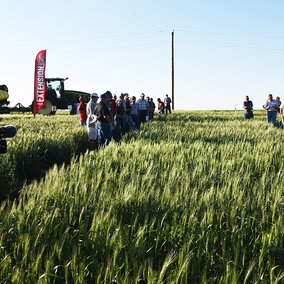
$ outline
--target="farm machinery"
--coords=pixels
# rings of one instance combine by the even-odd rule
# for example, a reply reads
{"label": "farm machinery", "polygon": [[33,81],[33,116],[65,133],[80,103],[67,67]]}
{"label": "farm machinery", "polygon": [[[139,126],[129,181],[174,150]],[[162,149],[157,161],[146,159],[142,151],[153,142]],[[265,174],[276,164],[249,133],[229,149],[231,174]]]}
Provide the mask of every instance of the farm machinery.
{"label": "farm machinery", "polygon": [[9,113],[10,111],[9,106],[8,108],[9,103],[8,98],[9,98],[8,89],[6,85],[0,85],[0,113]]}
{"label": "farm machinery", "polygon": [[[77,103],[79,103],[79,99],[81,96],[85,97],[87,101],[91,94],[85,92],[69,90],[65,90],[64,83],[68,78],[46,78],[45,102],[45,106],[39,110],[39,114],[47,115],[51,115],[56,113],[57,109],[66,109],[70,110],[70,114],[77,114]],[[9,98],[8,89],[6,85],[0,85],[0,114],[14,112],[33,112],[33,102],[29,107],[25,107],[20,103],[16,104],[13,108],[9,107],[9,103],[8,98]]]}
{"label": "farm machinery", "polygon": [[8,100],[9,97],[8,88],[6,85],[0,85],[0,114],[10,113],[11,111],[14,112],[30,112],[31,110],[31,106],[29,107],[25,107],[20,103],[18,103],[14,106],[16,107],[9,107],[10,102]]}
{"label": "farm machinery", "polygon": [[76,114],[77,103],[79,103],[79,99],[81,96],[85,97],[87,101],[91,94],[85,92],[69,90],[65,90],[64,83],[68,78],[62,79],[64,78],[46,78],[46,84],[45,99],[46,97],[45,106],[39,110],[39,114],[55,114],[57,109],[69,109],[71,114]]}

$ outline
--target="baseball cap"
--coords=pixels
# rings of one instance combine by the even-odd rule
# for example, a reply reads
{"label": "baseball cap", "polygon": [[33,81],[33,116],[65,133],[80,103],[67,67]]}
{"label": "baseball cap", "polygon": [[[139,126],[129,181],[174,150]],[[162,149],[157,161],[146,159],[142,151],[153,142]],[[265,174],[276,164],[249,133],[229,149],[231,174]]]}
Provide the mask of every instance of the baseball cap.
{"label": "baseball cap", "polygon": [[133,100],[136,100],[136,97],[134,96],[133,95],[131,99]]}
{"label": "baseball cap", "polygon": [[108,96],[105,94],[101,94],[100,97],[102,99],[108,99]]}
{"label": "baseball cap", "polygon": [[97,93],[93,93],[92,92],[91,97],[98,97],[98,94]]}

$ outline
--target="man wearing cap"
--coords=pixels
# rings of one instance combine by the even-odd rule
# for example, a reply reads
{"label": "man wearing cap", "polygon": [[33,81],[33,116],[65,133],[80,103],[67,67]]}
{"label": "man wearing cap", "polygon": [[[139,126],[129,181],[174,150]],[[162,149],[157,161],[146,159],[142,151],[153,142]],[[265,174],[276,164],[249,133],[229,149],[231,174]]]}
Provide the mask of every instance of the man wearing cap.
{"label": "man wearing cap", "polygon": [[111,139],[111,119],[109,110],[107,105],[108,103],[108,96],[104,94],[100,95],[100,103],[97,104],[95,110],[95,115],[97,116],[97,120],[98,138],[99,145],[103,145],[107,146],[110,143]]}
{"label": "man wearing cap", "polygon": [[268,96],[268,100],[266,102],[263,106],[267,113],[267,123],[272,122],[274,126],[277,126],[276,120],[276,116],[279,106],[280,108],[280,103],[276,100],[274,100],[272,94],[269,94]]}
{"label": "man wearing cap", "polygon": [[98,147],[97,131],[96,122],[96,117],[94,113],[98,97],[97,93],[92,93],[91,96],[90,100],[87,105],[86,109],[87,117],[87,128],[88,132],[89,142],[90,151],[93,151],[97,149]]}
{"label": "man wearing cap", "polygon": [[246,95],[245,100],[243,104],[244,112],[244,118],[245,120],[250,119],[254,118],[253,117],[253,104],[251,100],[250,102],[248,95],[247,97]]}
{"label": "man wearing cap", "polygon": [[119,100],[122,100],[123,107],[125,110],[126,106],[126,103],[124,99],[124,95],[122,92],[121,95],[120,95],[118,100],[116,102],[117,105]]}
{"label": "man wearing cap", "polygon": [[138,105],[138,113],[139,121],[143,123],[147,122],[146,121],[146,116],[148,112],[148,102],[144,99],[145,97],[144,93],[142,93],[139,100],[137,101]]}
{"label": "man wearing cap", "polygon": [[166,96],[164,100],[164,104],[166,111],[166,115],[169,111],[169,114],[171,114],[171,107],[170,103],[171,105],[171,100],[169,96],[168,95],[167,93]]}

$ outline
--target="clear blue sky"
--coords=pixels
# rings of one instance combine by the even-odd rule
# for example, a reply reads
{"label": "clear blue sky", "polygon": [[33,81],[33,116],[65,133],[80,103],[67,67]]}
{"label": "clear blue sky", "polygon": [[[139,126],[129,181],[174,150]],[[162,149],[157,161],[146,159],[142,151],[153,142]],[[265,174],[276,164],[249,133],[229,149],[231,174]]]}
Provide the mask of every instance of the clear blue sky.
{"label": "clear blue sky", "polygon": [[163,97],[167,93],[171,96],[171,31],[175,29],[176,86],[175,91],[176,109],[228,109],[241,108],[244,96],[248,94],[253,101],[255,108],[261,108],[269,93],[284,99],[284,30],[284,1],[280,0],[214,0],[155,1],[119,0],[93,1],[89,0],[73,1],[74,0],[40,1],[10,1],[1,3],[0,27],[1,25],[0,84],[5,84],[9,87],[10,99],[12,106],[18,102],[29,105],[33,98],[34,62],[37,52],[47,48],[47,77],[69,77],[65,87],[69,89],[102,93],[109,90],[117,94],[124,92],[138,96],[143,92],[153,98]]}

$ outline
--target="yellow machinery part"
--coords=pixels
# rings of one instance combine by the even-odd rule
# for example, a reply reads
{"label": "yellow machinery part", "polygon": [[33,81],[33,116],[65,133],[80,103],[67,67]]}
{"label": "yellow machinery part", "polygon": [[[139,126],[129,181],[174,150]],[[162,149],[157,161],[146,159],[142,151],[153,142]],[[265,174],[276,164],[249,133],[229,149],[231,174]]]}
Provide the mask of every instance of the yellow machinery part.
{"label": "yellow machinery part", "polygon": [[0,91],[0,101],[3,100],[10,98],[9,97],[9,96],[8,92],[1,90]]}

